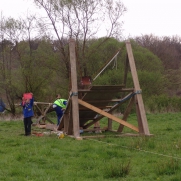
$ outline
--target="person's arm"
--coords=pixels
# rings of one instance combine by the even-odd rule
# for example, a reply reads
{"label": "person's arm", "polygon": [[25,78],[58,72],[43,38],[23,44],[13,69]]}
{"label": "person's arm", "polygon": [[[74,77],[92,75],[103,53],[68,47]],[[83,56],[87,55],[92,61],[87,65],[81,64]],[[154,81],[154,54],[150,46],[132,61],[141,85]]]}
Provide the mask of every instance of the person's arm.
{"label": "person's arm", "polygon": [[67,101],[63,101],[63,103],[66,107],[67,104]]}
{"label": "person's arm", "polygon": [[22,101],[20,105],[23,107],[25,106],[25,101],[23,97],[22,100]]}
{"label": "person's arm", "polygon": [[32,97],[30,100],[30,105],[33,107],[34,100],[33,95],[33,93],[29,93],[33,96]]}
{"label": "person's arm", "polygon": [[56,108],[58,106],[55,104],[53,104],[53,108]]}

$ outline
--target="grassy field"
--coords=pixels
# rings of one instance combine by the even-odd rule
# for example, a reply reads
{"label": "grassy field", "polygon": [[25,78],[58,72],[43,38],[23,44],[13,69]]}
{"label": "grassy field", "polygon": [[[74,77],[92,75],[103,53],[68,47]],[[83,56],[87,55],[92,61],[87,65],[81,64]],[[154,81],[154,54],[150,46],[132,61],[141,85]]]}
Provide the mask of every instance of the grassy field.
{"label": "grassy field", "polygon": [[[147,137],[114,137],[115,133],[103,132],[103,134],[107,137],[99,139],[85,139],[81,141],[75,140],[66,136],[65,138],[59,140],[56,134],[48,134],[41,137],[33,136],[28,137],[24,136],[23,121],[0,121],[0,180],[5,181],[79,181],[120,181],[153,181],[157,180],[164,181],[181,181],[181,113],[168,113],[166,114],[148,114],[147,116],[150,132],[155,136]],[[36,127],[32,127],[32,132],[40,131],[49,133],[51,131],[45,130],[39,130]],[[135,114],[129,117],[131,123],[135,122],[136,118]],[[132,133],[132,131],[127,128],[123,131]],[[106,120],[103,120],[101,124],[105,124]],[[117,124],[115,123],[113,128],[117,128]],[[86,133],[86,135],[90,135],[90,133]]]}

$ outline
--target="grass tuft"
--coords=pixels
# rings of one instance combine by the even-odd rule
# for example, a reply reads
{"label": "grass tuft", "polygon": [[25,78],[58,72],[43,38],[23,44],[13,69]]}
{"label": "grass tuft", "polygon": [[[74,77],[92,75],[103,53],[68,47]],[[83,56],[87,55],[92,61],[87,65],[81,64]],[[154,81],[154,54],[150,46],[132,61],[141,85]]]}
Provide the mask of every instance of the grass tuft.
{"label": "grass tuft", "polygon": [[176,173],[177,171],[178,169],[179,171],[179,164],[178,160],[176,160],[172,158],[173,159],[168,160],[164,160],[164,161],[158,163],[156,169],[157,174],[160,175],[172,175]]}
{"label": "grass tuft", "polygon": [[124,163],[120,163],[115,160],[110,163],[106,165],[105,170],[105,178],[116,178],[125,177],[130,174],[131,168],[130,161],[129,161],[126,163],[122,162]]}

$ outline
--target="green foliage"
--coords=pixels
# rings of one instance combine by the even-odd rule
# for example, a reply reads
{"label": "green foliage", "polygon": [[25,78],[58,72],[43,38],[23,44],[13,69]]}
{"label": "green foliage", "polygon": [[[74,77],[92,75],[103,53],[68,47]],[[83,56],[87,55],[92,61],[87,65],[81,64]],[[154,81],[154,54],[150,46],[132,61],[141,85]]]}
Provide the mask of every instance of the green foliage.
{"label": "green foliage", "polygon": [[168,95],[164,94],[160,95],[154,95],[149,97],[151,98],[148,98],[145,102],[148,109],[148,111],[153,112],[180,112],[181,110],[180,106],[181,102],[181,98],[175,96],[173,97],[169,97]]}
{"label": "green foliage", "polygon": [[[163,103],[165,107],[166,105],[167,100],[163,101],[162,99],[157,99],[155,103],[155,101],[152,97],[161,95],[165,93],[166,91],[165,85],[167,84],[167,80],[163,75],[163,69],[161,61],[154,55],[149,51],[148,50],[137,45],[136,43],[132,42],[133,46],[132,46],[135,59],[135,62],[137,70],[138,77],[140,85],[142,91],[142,95],[145,102],[146,107],[150,107],[149,108],[150,111],[154,111],[155,104],[157,104],[156,109],[160,112],[163,107]],[[118,69],[112,69],[113,64],[106,69],[96,80],[93,84],[108,85],[116,85],[121,84],[123,83],[124,69],[124,64],[126,57],[126,48],[122,49],[121,54],[118,58]],[[126,87],[130,87],[128,88],[134,87],[133,84],[133,79],[131,73],[132,72],[128,72],[127,79]],[[174,107],[176,108],[176,100],[169,106],[175,105]],[[122,97],[121,93],[119,97]],[[123,110],[124,108],[124,104],[123,106]]]}
{"label": "green foliage", "polygon": [[138,77],[143,94],[143,97],[148,98],[148,100],[151,95],[159,95],[165,93],[165,85],[166,81],[163,75],[163,68],[161,60],[147,49],[140,46],[134,42],[132,40],[132,45],[135,62],[138,74]]}
{"label": "green foliage", "polygon": [[164,88],[165,83],[164,83],[162,74],[159,72],[154,72],[142,71],[138,70],[138,74],[140,86],[143,94],[143,96],[146,100],[147,99],[153,95],[159,95],[165,93],[165,86]]}
{"label": "green foliage", "polygon": [[100,85],[118,85],[122,83],[121,80],[121,74],[118,70],[112,69],[114,70],[108,70],[106,73],[106,74],[99,76],[95,82],[95,84]]}
{"label": "green foliage", "polygon": [[[106,38],[94,39],[96,40],[90,40],[90,43],[89,50],[86,55],[87,55],[88,60],[87,62],[87,66],[89,70],[89,72],[93,79],[97,74],[98,74],[100,69],[105,66],[105,65],[115,54],[122,45],[122,43],[117,40],[113,38],[108,38],[104,37]],[[111,67],[113,67],[113,63],[109,66],[108,70]]]}
{"label": "green foliage", "polygon": [[[166,79],[163,76],[163,69],[161,61],[156,56],[146,49],[139,46],[136,43],[132,42],[132,47],[136,66],[139,80],[141,89],[142,89],[143,95],[144,97],[148,97],[153,94],[153,95],[157,95],[161,94],[165,91],[164,88]],[[125,46],[121,51],[120,56],[118,56],[117,65],[118,63],[118,69],[112,69],[113,65],[113,63],[109,66],[101,76],[96,80],[96,84],[110,85],[111,84],[115,85],[118,84],[122,84],[123,80],[124,70],[124,63],[126,59],[126,51]],[[131,72],[128,73],[128,74],[126,87],[133,87],[133,84]]]}
{"label": "green foliage", "polygon": [[133,41],[131,41],[131,43],[133,51],[135,61],[136,65],[136,68],[141,71],[156,72],[164,73],[163,72],[163,66],[161,60],[155,55],[150,51],[147,49],[142,47],[135,42]]}
{"label": "green foliage", "polygon": [[[8,67],[1,72],[0,83],[0,87],[3,93],[7,92],[10,95],[12,103],[12,110],[15,109],[14,103],[21,101],[16,98],[21,97],[22,93],[29,91],[34,93],[36,100],[44,102],[50,102],[54,101],[55,95],[59,92],[64,98],[68,98],[70,82],[67,76],[67,70],[68,70],[58,49],[59,48],[57,44],[52,44],[52,40],[45,38],[37,39],[30,42],[24,41],[19,42],[15,45],[7,40],[5,48],[6,46],[5,52],[8,58],[10,49],[14,48],[14,53],[12,57],[12,67]],[[151,52],[132,41],[132,45],[138,76],[143,97],[147,111],[153,112],[174,111],[180,111],[180,98],[176,97],[168,97],[166,93],[168,89],[169,81],[167,76],[164,76],[162,64],[158,57],[152,54]],[[114,38],[109,38],[106,37],[98,39],[92,39],[88,41],[85,54],[86,60],[78,63],[78,72],[82,64],[86,62],[86,65],[88,69],[88,74],[94,78],[103,66],[111,59],[118,49],[122,48],[118,56],[98,77],[93,83],[97,85],[114,85],[123,84],[126,55],[126,48],[123,46],[124,42],[119,41]],[[127,77],[126,87],[131,88],[133,87],[133,82],[131,73],[129,69]],[[125,93],[121,93],[115,97],[120,98],[125,97]],[[65,45],[64,49],[66,54],[68,55],[68,45]],[[120,109],[122,113],[126,107],[124,103]],[[81,53],[81,51],[77,49],[77,53]],[[8,91],[5,91],[5,86]],[[80,47],[81,42],[80,40],[79,45]],[[5,79],[2,79],[4,75]]]}

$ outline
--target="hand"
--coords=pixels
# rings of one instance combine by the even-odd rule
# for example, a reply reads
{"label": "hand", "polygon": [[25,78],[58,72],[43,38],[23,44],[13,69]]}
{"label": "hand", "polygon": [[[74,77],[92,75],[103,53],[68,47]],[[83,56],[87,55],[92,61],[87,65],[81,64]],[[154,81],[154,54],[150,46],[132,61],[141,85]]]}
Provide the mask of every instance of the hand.
{"label": "hand", "polygon": [[28,103],[30,102],[30,99],[26,99],[25,102]]}

